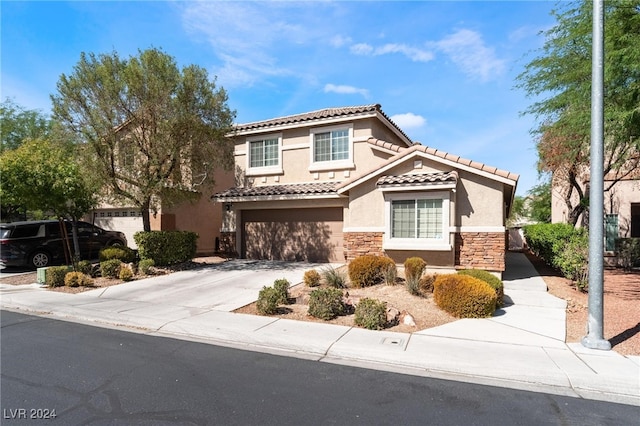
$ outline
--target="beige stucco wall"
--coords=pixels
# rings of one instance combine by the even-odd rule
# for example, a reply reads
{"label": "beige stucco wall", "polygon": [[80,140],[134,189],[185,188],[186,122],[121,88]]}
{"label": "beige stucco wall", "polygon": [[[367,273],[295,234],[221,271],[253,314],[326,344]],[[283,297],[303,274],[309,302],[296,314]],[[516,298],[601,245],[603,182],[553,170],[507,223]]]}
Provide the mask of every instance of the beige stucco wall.
{"label": "beige stucco wall", "polygon": [[493,180],[464,171],[458,170],[459,178],[455,199],[457,200],[454,226],[471,227],[497,227],[504,226],[504,205],[503,184]]}

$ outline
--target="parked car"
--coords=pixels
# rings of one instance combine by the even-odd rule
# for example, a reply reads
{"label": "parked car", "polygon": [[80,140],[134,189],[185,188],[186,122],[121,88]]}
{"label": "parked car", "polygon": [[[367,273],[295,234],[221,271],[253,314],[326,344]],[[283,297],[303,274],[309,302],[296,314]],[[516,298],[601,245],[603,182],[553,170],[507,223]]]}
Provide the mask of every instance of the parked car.
{"label": "parked car", "polygon": [[[33,268],[45,267],[57,263],[63,263],[65,259],[63,232],[66,232],[73,253],[72,227],[71,222],[65,221],[61,224],[56,220],[45,220],[43,221],[32,221],[5,223],[0,224],[0,267],[13,266],[25,266]],[[86,222],[78,222],[78,235],[81,258],[86,259],[97,259],[100,250],[105,247],[118,245],[127,246],[126,236],[121,232],[106,230]]]}

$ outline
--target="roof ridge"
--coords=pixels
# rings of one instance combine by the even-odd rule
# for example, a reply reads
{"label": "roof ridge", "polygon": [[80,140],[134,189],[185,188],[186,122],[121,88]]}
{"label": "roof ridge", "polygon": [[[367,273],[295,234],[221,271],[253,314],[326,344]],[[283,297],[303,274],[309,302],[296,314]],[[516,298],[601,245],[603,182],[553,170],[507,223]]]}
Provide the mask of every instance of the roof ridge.
{"label": "roof ridge", "polygon": [[247,127],[251,126],[254,127],[262,123],[275,122],[286,120],[290,120],[294,118],[316,115],[323,113],[328,113],[332,111],[336,111],[344,110],[360,112],[376,110],[381,110],[381,104],[367,104],[365,105],[348,106],[338,107],[328,107],[306,112],[292,114],[249,122],[236,124],[236,127]]}

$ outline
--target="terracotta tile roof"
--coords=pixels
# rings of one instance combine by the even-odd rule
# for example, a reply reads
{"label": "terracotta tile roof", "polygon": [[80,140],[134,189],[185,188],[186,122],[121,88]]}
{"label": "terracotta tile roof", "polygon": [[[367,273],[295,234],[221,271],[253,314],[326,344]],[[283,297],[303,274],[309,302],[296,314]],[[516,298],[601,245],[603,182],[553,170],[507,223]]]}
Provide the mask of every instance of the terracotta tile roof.
{"label": "terracotta tile roof", "polygon": [[370,144],[381,148],[383,148],[391,151],[400,152],[405,150],[408,149],[408,148],[378,139],[371,137],[366,141]]}
{"label": "terracotta tile roof", "polygon": [[269,196],[304,195],[336,194],[336,186],[340,182],[314,182],[312,183],[290,184],[272,185],[249,187],[248,188],[238,187],[231,188],[223,192],[215,194],[211,197],[223,201],[224,199],[250,197]]}
{"label": "terracotta tile roof", "polygon": [[392,176],[383,176],[378,179],[377,184],[379,186],[401,185],[422,184],[441,184],[455,182],[458,180],[458,175],[456,171],[452,171],[448,172],[443,172],[419,174],[402,175]]}
{"label": "terracotta tile roof", "polygon": [[288,125],[302,124],[307,122],[344,117],[356,116],[368,113],[379,113],[398,131],[408,140],[411,141],[407,134],[383,112],[380,104],[372,104],[368,105],[344,107],[328,108],[315,111],[259,121],[235,125],[236,132],[243,132],[255,130],[267,130],[271,128]]}

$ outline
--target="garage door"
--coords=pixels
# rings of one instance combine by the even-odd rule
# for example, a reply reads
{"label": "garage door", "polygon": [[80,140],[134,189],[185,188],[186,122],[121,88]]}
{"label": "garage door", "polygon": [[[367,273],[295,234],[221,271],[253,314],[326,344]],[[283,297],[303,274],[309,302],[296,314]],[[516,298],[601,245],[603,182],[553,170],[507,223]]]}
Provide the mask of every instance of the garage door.
{"label": "garage door", "polygon": [[317,209],[285,209],[243,210],[241,215],[242,219],[242,257],[254,259],[323,262],[344,262],[342,229],[343,225],[343,208],[319,208]]}
{"label": "garage door", "polygon": [[113,230],[123,232],[127,239],[128,246],[131,248],[137,248],[133,236],[137,232],[143,230],[143,223],[141,214],[133,209],[101,209],[95,211],[93,222],[95,225],[107,230]]}

